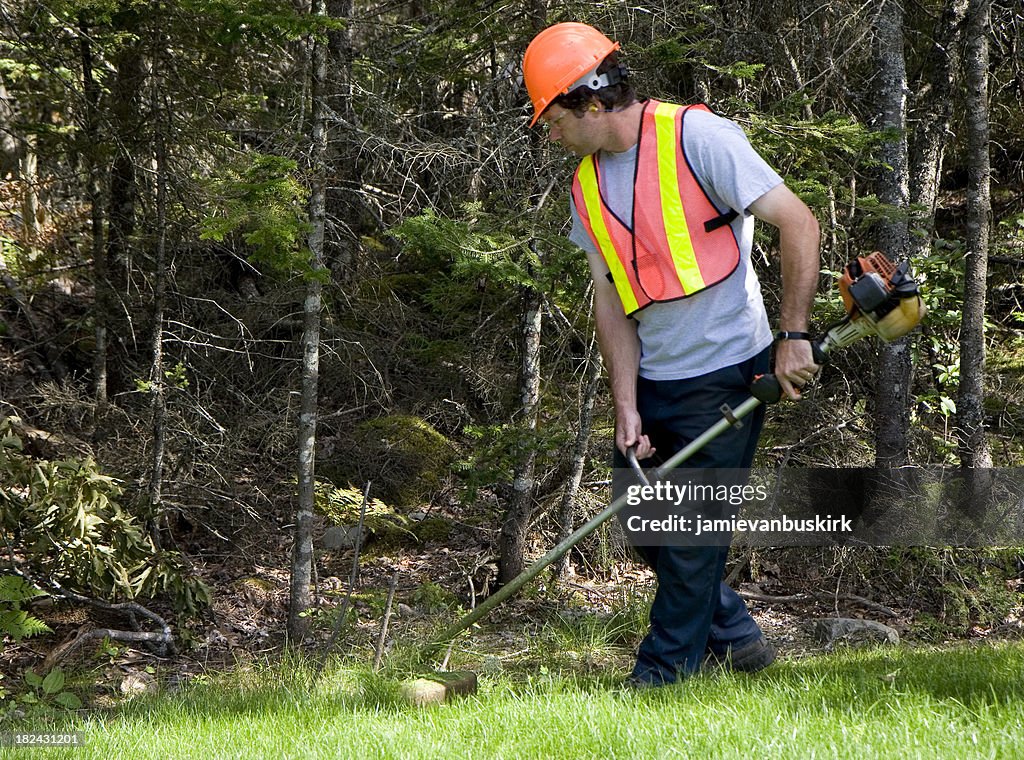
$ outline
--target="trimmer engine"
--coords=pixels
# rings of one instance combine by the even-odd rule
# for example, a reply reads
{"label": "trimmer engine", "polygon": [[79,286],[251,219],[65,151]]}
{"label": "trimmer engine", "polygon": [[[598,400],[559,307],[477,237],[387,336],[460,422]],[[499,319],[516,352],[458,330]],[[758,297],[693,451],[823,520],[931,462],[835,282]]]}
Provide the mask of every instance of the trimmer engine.
{"label": "trimmer engine", "polygon": [[895,265],[880,252],[876,251],[867,256],[854,259],[845,267],[839,281],[839,289],[847,311],[845,318],[829,328],[815,347],[825,354],[834,348],[845,346],[866,335],[876,335],[888,343],[907,334],[920,323],[927,310],[920,294],[918,284],[909,273],[909,261]]}

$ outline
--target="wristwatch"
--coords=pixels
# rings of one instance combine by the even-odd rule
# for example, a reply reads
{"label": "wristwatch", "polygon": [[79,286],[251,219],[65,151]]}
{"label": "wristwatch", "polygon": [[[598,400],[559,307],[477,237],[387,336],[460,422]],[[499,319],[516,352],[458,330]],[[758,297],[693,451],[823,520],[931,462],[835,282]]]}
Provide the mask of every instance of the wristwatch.
{"label": "wristwatch", "polygon": [[812,335],[807,332],[801,332],[780,330],[775,333],[774,337],[776,341],[785,340],[799,340],[808,341],[812,340]]}

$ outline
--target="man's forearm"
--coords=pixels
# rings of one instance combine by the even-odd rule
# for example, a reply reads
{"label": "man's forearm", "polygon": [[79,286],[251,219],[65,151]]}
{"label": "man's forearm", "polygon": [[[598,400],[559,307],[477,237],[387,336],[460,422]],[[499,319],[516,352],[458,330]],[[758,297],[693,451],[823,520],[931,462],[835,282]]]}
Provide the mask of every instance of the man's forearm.
{"label": "man's forearm", "polygon": [[780,308],[780,320],[778,328],[789,331],[807,331],[809,323],[809,316],[817,286],[820,267],[820,232],[817,220],[808,207],[784,185],[778,185],[750,205],[750,211],[757,217],[779,229],[783,293]]}
{"label": "man's forearm", "polygon": [[[817,220],[807,206],[784,185],[778,185],[749,206],[754,215],[779,228],[783,293],[780,308],[779,328],[786,331],[807,332],[820,269],[820,232]],[[807,341],[782,341],[776,345],[774,373],[784,393],[793,400],[799,398],[798,388],[803,386],[818,368],[813,359],[811,343]]]}
{"label": "man's forearm", "polygon": [[624,317],[621,307],[613,304],[597,302],[595,306],[595,317],[599,342],[609,379],[610,386],[617,413],[635,411],[636,407],[636,381],[639,365],[640,349],[635,322]]}
{"label": "man's forearm", "polygon": [[637,380],[641,351],[636,321],[626,317],[618,294],[613,284],[607,278],[607,268],[598,256],[591,255],[589,259],[595,288],[594,311],[599,343],[609,379],[615,407],[615,435],[616,447],[624,453],[631,447],[635,447],[637,458],[644,459],[652,455],[655,450],[651,445],[649,438],[643,434],[643,427],[637,407]]}
{"label": "man's forearm", "polygon": [[820,266],[820,235],[817,223],[813,216],[809,215],[799,224],[780,228],[780,243],[783,292],[780,307],[779,329],[791,331],[808,331],[809,317],[817,288]]}

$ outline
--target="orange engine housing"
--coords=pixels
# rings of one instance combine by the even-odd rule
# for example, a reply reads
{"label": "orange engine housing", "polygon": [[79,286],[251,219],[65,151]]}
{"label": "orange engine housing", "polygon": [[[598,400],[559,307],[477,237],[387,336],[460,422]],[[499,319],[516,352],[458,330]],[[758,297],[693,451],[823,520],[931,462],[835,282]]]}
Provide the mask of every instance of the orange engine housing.
{"label": "orange engine housing", "polygon": [[867,274],[876,273],[884,283],[889,283],[896,270],[896,266],[881,252],[876,251],[866,256],[858,257],[849,263],[844,269],[838,283],[841,296],[848,314],[855,314],[858,310],[857,305],[850,292],[850,287],[854,281]]}

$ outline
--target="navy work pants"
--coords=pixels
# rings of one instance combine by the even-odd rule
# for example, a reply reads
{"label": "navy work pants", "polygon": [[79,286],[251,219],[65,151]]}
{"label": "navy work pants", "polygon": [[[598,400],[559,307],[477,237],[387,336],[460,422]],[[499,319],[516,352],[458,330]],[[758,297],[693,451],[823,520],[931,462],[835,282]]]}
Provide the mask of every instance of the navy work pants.
{"label": "navy work pants", "polygon": [[[654,683],[668,683],[699,669],[707,651],[719,656],[759,639],[761,631],[747,610],[744,601],[723,582],[728,546],[636,546],[639,553],[657,574],[658,586],[650,614],[650,630],[640,646],[633,676],[637,679]],[[657,466],[721,419],[720,407],[725,403],[734,408],[750,397],[749,386],[755,375],[769,372],[770,348],[751,359],[698,377],[674,381],[655,381],[638,378],[638,409],[644,428],[657,452],[644,466]],[[746,417],[741,428],[731,427],[681,466],[689,468],[750,468],[764,419],[763,405]],[[616,449],[614,466],[629,467],[624,456]]]}

